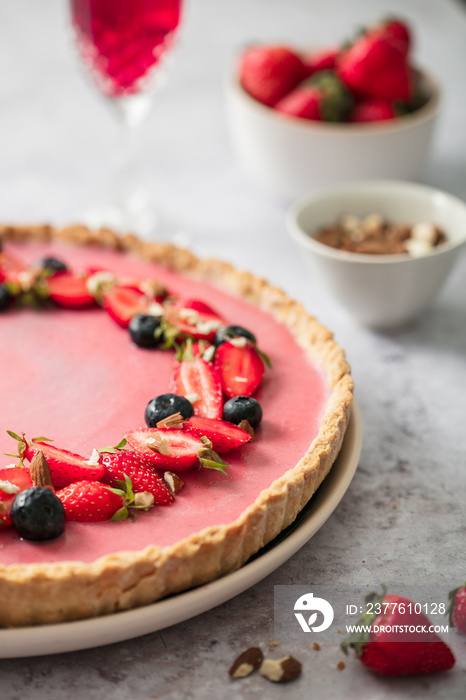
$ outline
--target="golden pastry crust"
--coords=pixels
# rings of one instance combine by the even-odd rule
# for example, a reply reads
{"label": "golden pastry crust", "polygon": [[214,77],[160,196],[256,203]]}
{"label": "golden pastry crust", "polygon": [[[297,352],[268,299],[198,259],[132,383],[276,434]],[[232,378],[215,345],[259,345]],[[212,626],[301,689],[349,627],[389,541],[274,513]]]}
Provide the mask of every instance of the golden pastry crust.
{"label": "golden pastry crust", "polygon": [[154,602],[164,597],[208,582],[241,567],[249,558],[291,524],[328,474],[341,446],[351,413],[353,383],[344,352],[334,340],[332,334],[282,291],[247,272],[239,272],[231,265],[214,260],[200,260],[190,252],[168,244],[144,242],[132,235],[120,236],[107,229],[92,231],[83,226],[72,226],[59,230],[45,226],[0,226],[0,236],[7,240],[61,240],[72,244],[107,246],[166,266],[177,272],[201,278],[237,295],[267,311],[290,329],[297,342],[325,372],[331,389],[331,395],[317,436],[299,462],[275,481],[232,523],[207,528],[169,547],[150,546],[139,552],[121,552],[105,556],[92,563],[68,562],[59,563],[0,566],[0,601],[8,603],[0,605],[0,626],[13,626],[52,623],[107,614]]}

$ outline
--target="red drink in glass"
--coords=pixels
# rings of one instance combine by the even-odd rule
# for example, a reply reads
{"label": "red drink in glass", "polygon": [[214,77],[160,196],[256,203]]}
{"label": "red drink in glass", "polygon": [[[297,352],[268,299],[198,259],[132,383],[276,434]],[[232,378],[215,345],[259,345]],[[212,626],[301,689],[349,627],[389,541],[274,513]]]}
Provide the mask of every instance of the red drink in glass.
{"label": "red drink in glass", "polygon": [[90,68],[99,87],[106,96],[117,98],[138,94],[143,90],[147,78],[157,66],[164,54],[171,48],[180,19],[181,0],[71,0],[72,21],[77,37],[78,46],[85,62]]}

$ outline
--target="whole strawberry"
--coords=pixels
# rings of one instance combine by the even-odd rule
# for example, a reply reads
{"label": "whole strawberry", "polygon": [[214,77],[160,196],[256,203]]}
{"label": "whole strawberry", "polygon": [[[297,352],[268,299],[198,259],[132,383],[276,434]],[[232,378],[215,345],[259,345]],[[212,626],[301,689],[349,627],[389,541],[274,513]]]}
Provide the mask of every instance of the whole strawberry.
{"label": "whole strawberry", "polygon": [[65,510],[66,520],[82,522],[101,522],[111,520],[120,520],[127,517],[128,513],[125,501],[125,492],[119,489],[114,489],[99,482],[85,480],[71,484],[57,491],[56,495],[62,502]]}
{"label": "whole strawberry", "polygon": [[353,634],[340,645],[346,654],[351,646],[362,664],[375,673],[387,676],[402,676],[434,673],[451,669],[455,663],[455,658],[450,649],[435,632],[429,631],[431,624],[428,618],[421,612],[417,612],[415,604],[410,600],[398,595],[386,595],[384,590],[381,595],[373,593],[366,597],[366,614],[359,620],[359,625],[365,628],[364,632]]}
{"label": "whole strawberry", "polygon": [[275,105],[275,109],[280,112],[292,116],[313,120],[331,122],[340,122],[344,120],[350,111],[353,101],[351,94],[333,71],[328,70],[316,73],[293,90]]}
{"label": "whole strawberry", "polygon": [[393,17],[383,21],[370,30],[372,36],[377,35],[382,36],[398,46],[402,50],[405,55],[408,55],[412,47],[412,33],[410,28],[406,22],[402,19]]}
{"label": "whole strawberry", "polygon": [[346,50],[341,53],[338,59],[336,70],[338,75],[344,84],[356,95],[379,98],[392,101],[408,101],[411,95],[411,72],[406,55],[399,45],[382,35],[368,33],[360,37]]}
{"label": "whole strawberry", "polygon": [[466,635],[466,581],[464,585],[451,591],[449,595],[450,604],[448,609],[450,620],[450,624],[454,626],[458,631],[465,635]]}
{"label": "whole strawberry", "polygon": [[357,123],[374,122],[390,120],[395,118],[397,114],[392,102],[378,98],[367,98],[357,103],[351,113],[349,122]]}
{"label": "whole strawberry", "polygon": [[239,77],[240,83],[246,92],[260,102],[268,106],[272,106],[307,76],[308,72],[300,56],[288,47],[279,45],[271,46],[256,46],[246,49],[241,56],[239,68]]}
{"label": "whole strawberry", "polygon": [[99,462],[103,465],[105,470],[102,479],[104,483],[117,488],[127,475],[132,483],[132,488],[135,493],[144,492],[153,494],[154,500],[154,505],[170,505],[174,499],[173,495],[155,471],[150,461],[138,452],[116,448],[105,448],[99,451]]}
{"label": "whole strawberry", "polygon": [[308,53],[303,56],[303,60],[309,75],[325,70],[334,69],[338,55],[339,55],[340,49],[336,47],[331,47]]}

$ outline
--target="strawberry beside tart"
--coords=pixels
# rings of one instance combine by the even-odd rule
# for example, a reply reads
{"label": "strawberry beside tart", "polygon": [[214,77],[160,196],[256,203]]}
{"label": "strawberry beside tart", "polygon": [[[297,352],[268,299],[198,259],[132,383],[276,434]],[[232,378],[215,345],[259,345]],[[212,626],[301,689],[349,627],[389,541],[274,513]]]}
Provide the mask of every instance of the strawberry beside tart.
{"label": "strawberry beside tart", "polygon": [[[1,228],[0,266],[0,355],[2,399],[0,410],[0,452],[9,454],[0,465],[0,626],[14,626],[54,622],[95,616],[143,605],[209,581],[238,568],[293,521],[327,475],[340,449],[351,411],[352,381],[343,351],[327,331],[296,302],[262,280],[214,260],[203,260],[170,245],[140,242],[135,236],[119,237],[107,229],[95,232],[79,226],[56,230],[48,226]],[[59,503],[66,516],[61,534],[35,539],[21,531],[21,516],[35,518],[37,503],[24,512],[22,503],[43,497]]]}

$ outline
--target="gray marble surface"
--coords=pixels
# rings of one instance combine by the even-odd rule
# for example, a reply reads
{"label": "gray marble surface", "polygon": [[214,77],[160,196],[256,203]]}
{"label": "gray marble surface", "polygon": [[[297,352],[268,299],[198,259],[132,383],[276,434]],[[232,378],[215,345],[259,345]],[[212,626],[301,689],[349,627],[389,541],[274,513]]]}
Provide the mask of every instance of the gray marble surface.
{"label": "gray marble surface", "polygon": [[[283,226],[287,204],[275,200],[246,178],[233,159],[227,138],[223,109],[222,81],[242,45],[251,40],[280,40],[309,45],[330,43],[348,34],[348,29],[393,11],[404,15],[416,26],[418,63],[430,67],[444,85],[444,105],[431,165],[423,180],[466,198],[466,152],[464,68],[466,64],[466,10],[455,0],[359,0],[349,3],[339,0],[191,0],[175,65],[141,133],[141,156],[156,199],[184,225],[196,253],[222,258],[267,278],[299,300],[330,328],[345,349],[352,367],[365,430],[360,464],[347,494],[323,528],[290,560],[256,586],[219,607],[171,628],[123,643],[51,657],[0,660],[1,700],[85,698],[89,700],[135,698],[219,698],[300,697],[384,699],[389,698],[464,698],[466,690],[466,638],[451,637],[459,661],[451,673],[424,679],[387,680],[374,677],[350,658],[342,672],[335,669],[342,656],[336,644],[316,653],[310,644],[289,647],[283,638],[273,655],[292,651],[305,664],[302,679],[283,688],[256,676],[231,683],[226,672],[236,654],[252,644],[266,647],[273,638],[273,592],[277,584],[368,586],[429,583],[450,588],[465,580],[466,352],[465,255],[461,258],[436,303],[415,324],[383,335],[356,326],[310,280]],[[65,222],[79,219],[84,208],[108,196],[107,178],[119,135],[111,116],[79,71],[69,41],[65,3],[57,0],[18,0],[0,3],[0,219],[12,221],[47,220]]]}

